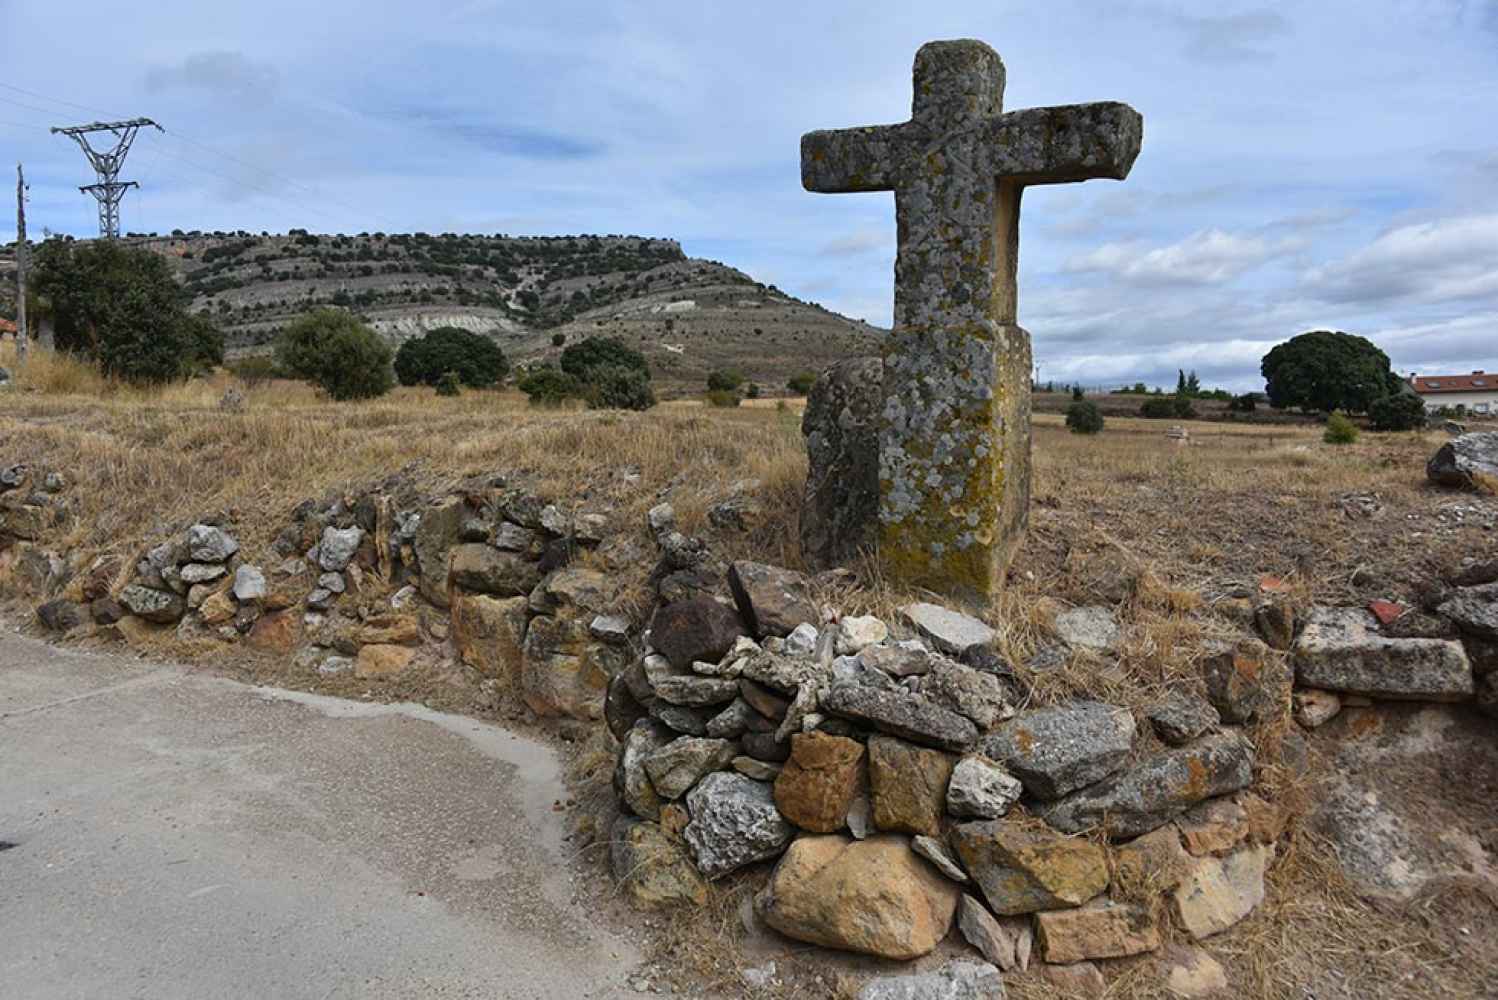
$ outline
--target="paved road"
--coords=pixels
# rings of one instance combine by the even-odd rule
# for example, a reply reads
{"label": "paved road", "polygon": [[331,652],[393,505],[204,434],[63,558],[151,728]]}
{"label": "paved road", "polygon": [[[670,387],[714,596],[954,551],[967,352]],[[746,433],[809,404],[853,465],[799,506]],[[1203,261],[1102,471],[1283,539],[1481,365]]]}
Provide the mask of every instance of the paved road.
{"label": "paved road", "polygon": [[560,817],[551,808],[559,790],[559,763],[548,748],[493,726],[412,706],[380,706],[271,690],[125,658],[62,651],[10,635],[0,635],[0,840],[16,845],[0,850],[0,993],[6,1000],[279,998],[492,998],[548,1000],[625,996],[636,953],[574,905]]}

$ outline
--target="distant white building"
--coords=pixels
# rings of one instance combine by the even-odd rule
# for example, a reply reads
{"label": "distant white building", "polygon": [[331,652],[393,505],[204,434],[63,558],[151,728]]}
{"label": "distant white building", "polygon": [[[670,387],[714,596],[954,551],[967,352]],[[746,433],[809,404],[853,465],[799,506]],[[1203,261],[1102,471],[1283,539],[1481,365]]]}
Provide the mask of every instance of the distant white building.
{"label": "distant white building", "polygon": [[1424,400],[1427,410],[1437,410],[1443,407],[1463,406],[1470,413],[1481,415],[1498,415],[1498,375],[1492,375],[1479,370],[1469,374],[1457,375],[1410,375],[1409,382],[1416,393]]}

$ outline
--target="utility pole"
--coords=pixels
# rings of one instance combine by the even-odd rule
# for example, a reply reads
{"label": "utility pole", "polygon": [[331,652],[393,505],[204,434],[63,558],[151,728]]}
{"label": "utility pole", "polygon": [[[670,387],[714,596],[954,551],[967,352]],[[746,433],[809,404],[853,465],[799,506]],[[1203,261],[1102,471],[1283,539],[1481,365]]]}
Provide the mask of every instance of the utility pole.
{"label": "utility pole", "polygon": [[[120,182],[117,176],[139,129],[148,125],[164,132],[159,125],[146,117],[131,120],[107,123],[98,122],[74,127],[53,127],[50,132],[68,136],[76,141],[95,170],[98,180],[95,184],[80,187],[80,191],[93,195],[98,202],[100,237],[111,240],[119,238],[119,204],[126,190],[140,186],[135,182]],[[94,150],[86,137],[95,132],[110,132],[116,141],[112,149],[105,151]]]}
{"label": "utility pole", "polygon": [[26,305],[27,287],[26,281],[27,243],[25,216],[25,183],[22,165],[18,162],[17,207],[17,248],[16,252],[17,274],[17,364],[22,366],[26,362],[29,345]]}

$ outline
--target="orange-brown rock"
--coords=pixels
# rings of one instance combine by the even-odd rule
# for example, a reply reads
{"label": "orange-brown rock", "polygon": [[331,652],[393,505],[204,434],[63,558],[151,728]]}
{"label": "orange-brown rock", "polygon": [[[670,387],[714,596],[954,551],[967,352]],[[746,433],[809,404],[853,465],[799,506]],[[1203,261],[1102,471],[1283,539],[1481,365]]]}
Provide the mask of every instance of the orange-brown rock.
{"label": "orange-brown rock", "polygon": [[420,643],[421,631],[419,620],[414,615],[387,614],[372,617],[362,624],[357,633],[358,641],[365,644],[414,645]]}
{"label": "orange-brown rock", "polygon": [[198,615],[205,624],[212,625],[218,625],[223,624],[233,619],[237,610],[237,606],[231,594],[226,588],[207,597],[198,608]]}
{"label": "orange-brown rock", "polygon": [[817,833],[831,833],[842,829],[859,786],[859,771],[865,754],[864,745],[856,740],[820,733],[805,733],[792,736],[791,756],[774,783],[774,798],[777,807],[784,817],[800,828]]}
{"label": "orange-brown rock", "polygon": [[406,669],[414,659],[415,651],[405,646],[375,644],[362,647],[359,651],[355,667],[355,675],[362,678],[375,678],[395,675]]}
{"label": "orange-brown rock", "polygon": [[1011,915],[1078,906],[1105,891],[1110,880],[1104,849],[1085,839],[1066,837],[1043,829],[1029,828],[1011,820],[964,823],[954,828],[950,839],[964,868],[979,886],[993,911],[1000,915]]}
{"label": "orange-brown rock", "polygon": [[877,836],[864,841],[833,835],[804,837],[794,842],[776,867],[769,883],[757,899],[758,912],[768,925],[795,940],[894,959],[912,959],[931,952],[949,932],[960,893],[959,886],[943,878],[913,852],[903,837]]}
{"label": "orange-brown rock", "polygon": [[1087,960],[1128,956],[1157,950],[1161,942],[1159,928],[1149,906],[1120,902],[1104,898],[1078,908],[1043,912],[1035,917],[1043,957],[1047,962],[1065,964]]}
{"label": "orange-brown rock", "polygon": [[940,837],[948,786],[956,760],[952,755],[936,750],[918,747],[894,737],[876,736],[868,744],[870,786],[874,825],[881,830]]}
{"label": "orange-brown rock", "polygon": [[[287,656],[294,650],[301,638],[302,630],[299,617],[295,612],[287,610],[264,616],[258,620],[247,636],[246,641],[250,647],[263,651]],[[205,601],[204,608],[209,603]]]}
{"label": "orange-brown rock", "polygon": [[518,679],[521,663],[521,647],[527,620],[526,607],[527,599],[523,597],[503,599],[482,595],[455,594],[452,604],[453,640],[461,660],[485,675],[500,678],[513,682]]}
{"label": "orange-brown rock", "polygon": [[1133,895],[1151,895],[1174,889],[1186,876],[1193,865],[1192,859],[1182,844],[1179,832],[1174,825],[1167,825],[1117,847],[1114,854],[1115,882]]}

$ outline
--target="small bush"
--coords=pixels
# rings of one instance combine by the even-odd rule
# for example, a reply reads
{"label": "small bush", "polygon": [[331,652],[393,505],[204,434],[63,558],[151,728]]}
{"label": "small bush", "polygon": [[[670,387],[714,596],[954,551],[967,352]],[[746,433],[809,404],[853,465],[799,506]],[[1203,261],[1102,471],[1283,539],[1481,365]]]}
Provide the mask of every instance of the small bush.
{"label": "small bush", "polygon": [[391,369],[392,351],[380,337],[351,314],[340,310],[323,308],[303,315],[283,332],[276,345],[276,363],[283,369],[324,389],[332,399],[341,401],[379,397],[389,391],[394,383]]}
{"label": "small bush", "polygon": [[1166,397],[1162,395],[1150,397],[1144,401],[1140,408],[1140,415],[1149,419],[1171,419],[1176,417],[1176,401],[1174,397]]}
{"label": "small bush", "polygon": [[544,367],[531,370],[519,379],[518,388],[528,396],[530,404],[541,406],[557,406],[569,399],[578,397],[582,390],[581,384],[573,376],[553,368]]}
{"label": "small bush", "polygon": [[1369,407],[1370,427],[1376,431],[1407,431],[1423,427],[1427,419],[1424,401],[1413,392],[1403,391],[1376,399]]}
{"label": "small bush", "polygon": [[1066,412],[1066,425],[1073,433],[1084,434],[1096,434],[1103,430],[1104,424],[1104,418],[1096,404],[1086,401],[1074,401],[1068,408]]}
{"label": "small bush", "polygon": [[1246,393],[1241,395],[1232,397],[1229,402],[1228,409],[1233,412],[1255,412],[1257,403],[1254,393]]}
{"label": "small bush", "polygon": [[456,372],[449,371],[438,380],[435,388],[437,396],[450,397],[456,397],[461,395],[461,380]]}
{"label": "small bush", "polygon": [[787,382],[787,388],[795,394],[803,396],[809,394],[817,379],[816,373],[810,372],[801,372],[791,377]]}
{"label": "small bush", "polygon": [[1172,414],[1175,418],[1186,419],[1192,419],[1196,417],[1196,411],[1189,395],[1179,393],[1171,398]]}
{"label": "small bush", "polygon": [[282,376],[273,358],[267,355],[252,355],[235,360],[227,366],[230,373],[249,389],[255,389],[276,378]]}
{"label": "small bush", "polygon": [[562,371],[583,382],[595,382],[594,371],[606,367],[615,367],[638,371],[647,382],[650,376],[648,363],[643,354],[631,348],[618,338],[591,337],[565,348],[560,359],[560,366]]}
{"label": "small bush", "polygon": [[758,399],[761,394],[761,390],[758,384],[752,382],[747,385],[745,392],[745,397],[749,399]]}
{"label": "small bush", "polygon": [[710,391],[719,392],[736,392],[744,382],[744,377],[741,373],[731,370],[718,370],[710,373],[707,379],[707,387]]}
{"label": "small bush", "polygon": [[641,411],[654,407],[656,400],[650,385],[648,374],[636,368],[610,365],[589,369],[591,377],[587,386],[586,399],[590,409],[625,409]]}
{"label": "small bush", "polygon": [[509,370],[509,364],[502,350],[490,339],[457,327],[442,327],[403,343],[396,354],[394,364],[396,376],[403,385],[437,385],[448,374],[454,374],[461,384],[474,388],[487,388],[502,380]]}
{"label": "small bush", "polygon": [[552,335],[551,342],[554,347],[562,347],[566,341],[566,335],[562,333],[556,333]]}
{"label": "small bush", "polygon": [[736,391],[729,389],[711,389],[704,395],[708,404],[714,407],[726,408],[740,406],[741,398]]}
{"label": "small bush", "polygon": [[1358,437],[1358,429],[1346,415],[1340,411],[1334,411],[1328,418],[1323,437],[1325,443],[1338,445],[1354,443]]}

